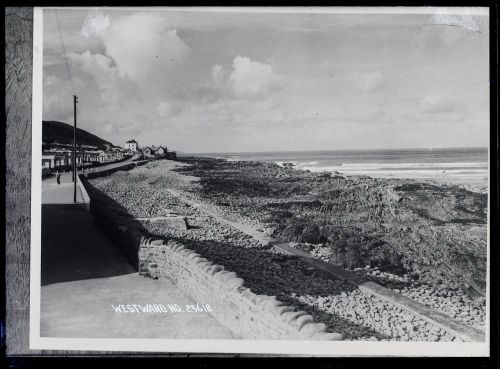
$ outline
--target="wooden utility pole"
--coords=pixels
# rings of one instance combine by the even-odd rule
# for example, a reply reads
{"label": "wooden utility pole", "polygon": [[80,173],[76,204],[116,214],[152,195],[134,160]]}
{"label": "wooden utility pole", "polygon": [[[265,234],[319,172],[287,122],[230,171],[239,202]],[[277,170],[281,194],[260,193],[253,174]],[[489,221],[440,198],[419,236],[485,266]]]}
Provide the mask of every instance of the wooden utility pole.
{"label": "wooden utility pole", "polygon": [[74,103],[74,132],[73,153],[73,172],[74,192],[74,203],[78,202],[77,201],[76,190],[77,179],[76,166],[76,136],[77,120],[77,116],[76,105],[78,101],[77,95],[73,95]]}

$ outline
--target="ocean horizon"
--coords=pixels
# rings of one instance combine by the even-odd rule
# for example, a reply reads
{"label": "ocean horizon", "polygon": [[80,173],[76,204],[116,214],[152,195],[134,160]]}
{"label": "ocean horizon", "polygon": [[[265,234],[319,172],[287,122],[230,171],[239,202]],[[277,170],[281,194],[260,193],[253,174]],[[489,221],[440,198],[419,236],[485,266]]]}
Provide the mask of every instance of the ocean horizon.
{"label": "ocean horizon", "polygon": [[254,161],[273,162],[281,166],[285,163],[291,163],[295,169],[308,170],[314,172],[338,172],[350,175],[367,175],[372,177],[389,178],[407,178],[430,179],[457,181],[473,181],[482,182],[488,180],[488,148],[440,148],[398,149],[346,150],[285,151],[263,152],[195,153],[190,154],[186,153],[182,156],[210,157],[234,161]]}

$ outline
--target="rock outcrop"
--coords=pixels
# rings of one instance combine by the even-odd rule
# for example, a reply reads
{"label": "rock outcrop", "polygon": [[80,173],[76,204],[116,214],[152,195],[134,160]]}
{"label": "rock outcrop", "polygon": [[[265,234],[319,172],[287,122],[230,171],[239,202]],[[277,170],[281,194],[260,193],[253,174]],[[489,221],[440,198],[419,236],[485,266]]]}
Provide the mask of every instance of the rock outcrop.
{"label": "rock outcrop", "polygon": [[350,177],[325,173],[314,173],[285,169],[273,163],[247,162],[227,162],[215,159],[198,159],[190,161],[193,165],[178,169],[183,173],[199,177],[203,195],[215,204],[242,213],[251,219],[257,219],[266,227],[272,230],[273,237],[292,242],[320,244],[331,250],[331,261],[349,268],[362,267],[366,265],[378,266],[388,271],[407,272],[414,278],[431,283],[463,288],[484,294],[486,277],[487,207],[487,195],[470,191],[458,186],[432,184],[400,179],[375,179],[365,176],[354,176]]}

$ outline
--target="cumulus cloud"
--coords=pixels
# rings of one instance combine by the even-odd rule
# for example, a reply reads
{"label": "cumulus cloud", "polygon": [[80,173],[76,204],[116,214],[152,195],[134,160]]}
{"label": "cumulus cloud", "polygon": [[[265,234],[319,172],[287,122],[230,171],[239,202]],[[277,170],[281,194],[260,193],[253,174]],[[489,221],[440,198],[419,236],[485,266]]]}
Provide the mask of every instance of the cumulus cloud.
{"label": "cumulus cloud", "polygon": [[84,23],[81,30],[81,34],[88,38],[99,33],[108,27],[110,23],[109,21],[109,17],[97,10],[90,10],[88,13]]}
{"label": "cumulus cloud", "polygon": [[123,17],[114,21],[104,31],[99,34],[103,41],[107,54],[113,59],[121,76],[125,75],[135,82],[142,83],[152,79],[160,79],[168,73],[171,67],[182,61],[189,54],[190,49],[178,35],[176,29],[169,29],[167,24],[158,15],[152,14],[135,13],[132,15]]}
{"label": "cumulus cloud", "polygon": [[[147,145],[166,142],[179,149],[183,143],[198,150],[215,149],[255,150],[259,147],[311,149],[323,138],[348,146],[358,147],[364,144],[357,136],[387,135],[380,127],[392,124],[390,131],[407,132],[410,123],[417,133],[420,125],[429,122],[453,122],[460,117],[460,106],[470,117],[467,122],[477,122],[478,104],[484,101],[484,68],[471,68],[483,64],[487,41],[487,19],[473,18],[483,33],[473,32],[453,24],[438,27],[427,17],[412,17],[411,23],[400,29],[389,28],[385,21],[369,22],[381,32],[369,32],[373,28],[360,27],[349,18],[342,32],[307,33],[306,37],[294,37],[289,48],[276,48],[276,44],[289,42],[291,33],[284,32],[272,33],[272,37],[262,38],[264,28],[271,20],[262,23],[261,16],[255,18],[256,27],[244,27],[246,32],[234,32],[228,44],[226,30],[243,23],[231,14],[218,14],[219,22],[206,14],[196,15],[178,12],[105,11],[101,14],[69,10],[65,12],[63,29],[67,50],[72,51],[71,64],[76,93],[79,97],[78,112],[79,126],[118,144],[132,137]],[[72,122],[72,101],[54,15],[44,18],[44,118]],[[456,34],[465,38],[459,48],[445,47],[440,35]],[[449,96],[453,101],[435,97],[416,100],[428,95]],[[334,23],[326,19],[322,22],[329,27]],[[85,83],[80,86],[76,83],[77,77]],[[433,84],[425,83],[433,78],[438,80]],[[389,86],[395,95],[385,93]],[[287,23],[295,23],[285,16]],[[463,73],[474,69],[477,73]],[[481,115],[480,122],[488,122]]]}
{"label": "cumulus cloud", "polygon": [[81,53],[70,53],[68,56],[74,69],[78,72],[83,72],[91,76],[93,81],[97,84],[100,94],[100,98],[107,103],[115,103],[128,97],[129,92],[133,91],[133,87],[131,86],[129,81],[120,77],[117,67],[113,65],[113,60],[108,56],[100,54],[93,54],[88,51]]}
{"label": "cumulus cloud", "polygon": [[[43,93],[42,106],[44,119],[50,120],[55,118],[65,121],[72,121],[73,113],[72,96],[73,92],[69,83],[66,79],[56,75],[50,74],[43,75]],[[73,85],[77,88],[81,87],[83,84],[82,80],[76,76],[73,77]]]}
{"label": "cumulus cloud", "polygon": [[[109,26],[103,27],[106,22],[102,19],[99,27],[93,27],[89,15],[80,32],[80,38],[88,34],[89,40],[98,39],[102,45],[98,51],[72,52],[68,54],[74,80],[86,81],[75,88],[80,100],[78,107],[82,127],[120,144],[126,135],[135,135],[139,138],[144,134],[161,128],[165,123],[161,119],[174,117],[180,110],[177,103],[171,101],[173,95],[184,92],[178,87],[179,76],[178,69],[191,51],[174,29],[170,29],[158,14],[135,13],[117,18],[109,16]],[[55,77],[46,79],[44,86],[44,96],[51,96],[44,99],[44,117],[63,121],[72,120],[72,104],[65,101],[66,96],[71,96],[72,92],[65,88],[64,92],[56,87],[59,82]],[[58,77],[65,77],[65,69],[60,69]],[[141,129],[148,125],[148,130]]]}
{"label": "cumulus cloud", "polygon": [[235,96],[240,97],[261,97],[267,95],[272,90],[278,87],[278,78],[274,73],[272,68],[270,65],[254,61],[247,57],[237,56],[233,61],[233,70],[229,78],[229,83]]}
{"label": "cumulus cloud", "polygon": [[68,56],[72,63],[77,67],[81,67],[82,70],[92,75],[100,76],[103,73],[107,74],[110,73],[115,74],[118,70],[114,67],[112,67],[112,59],[104,55],[100,54],[93,54],[88,51],[81,53],[77,53],[71,52]]}

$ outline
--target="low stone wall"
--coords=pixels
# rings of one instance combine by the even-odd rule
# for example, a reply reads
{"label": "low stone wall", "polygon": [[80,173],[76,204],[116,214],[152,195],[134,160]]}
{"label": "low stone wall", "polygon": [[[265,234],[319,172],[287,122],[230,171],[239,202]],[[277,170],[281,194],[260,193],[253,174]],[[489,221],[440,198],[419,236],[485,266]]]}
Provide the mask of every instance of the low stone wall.
{"label": "low stone wall", "polygon": [[111,168],[95,172],[89,172],[85,173],[85,176],[89,179],[91,179],[100,177],[108,175],[118,171],[125,171],[133,169],[137,166],[141,166],[151,161],[152,160],[143,160],[139,161],[134,161],[131,163],[125,164]]}
{"label": "low stone wall", "polygon": [[129,163],[131,164],[126,164],[112,168],[100,171],[94,172],[85,173],[85,174],[89,179],[96,178],[108,175],[115,172],[123,170],[130,170],[136,167],[136,163]]}
{"label": "low stone wall", "polygon": [[105,176],[118,171],[126,171],[145,164],[151,160],[143,160],[118,166],[97,172],[91,173],[80,174],[79,177],[82,187],[82,193],[87,194],[90,204],[86,203],[85,206],[91,211],[96,221],[113,241],[117,244],[121,251],[128,259],[135,268],[138,269],[138,254],[141,238],[149,233],[142,226],[140,221],[132,217],[117,203],[90,184],[89,179]]}
{"label": "low stone wall", "polygon": [[244,280],[237,277],[236,273],[225,270],[223,266],[214,264],[175,241],[154,240],[143,238],[140,243],[139,258],[139,273],[155,278],[161,277],[170,279],[178,288],[198,303],[210,305],[212,310],[210,314],[222,324],[244,339],[274,339],[319,340],[342,340],[343,336],[338,333],[329,333],[325,324],[321,323],[315,323],[312,316],[302,311],[294,311],[293,307],[284,305],[273,296],[257,295],[244,286]]}
{"label": "low stone wall", "polygon": [[82,195],[85,206],[87,210],[90,210],[90,198],[87,191],[85,187],[82,183],[82,175],[80,174],[76,177],[78,178],[77,183]]}
{"label": "low stone wall", "polygon": [[127,258],[136,269],[138,269],[138,254],[142,237],[148,234],[147,232],[137,220],[125,214],[118,204],[111,202],[105,203],[103,200],[103,194],[89,183],[88,179],[84,175],[80,175],[80,180],[90,199],[90,210],[93,215],[95,220],[120,249],[120,250]]}

